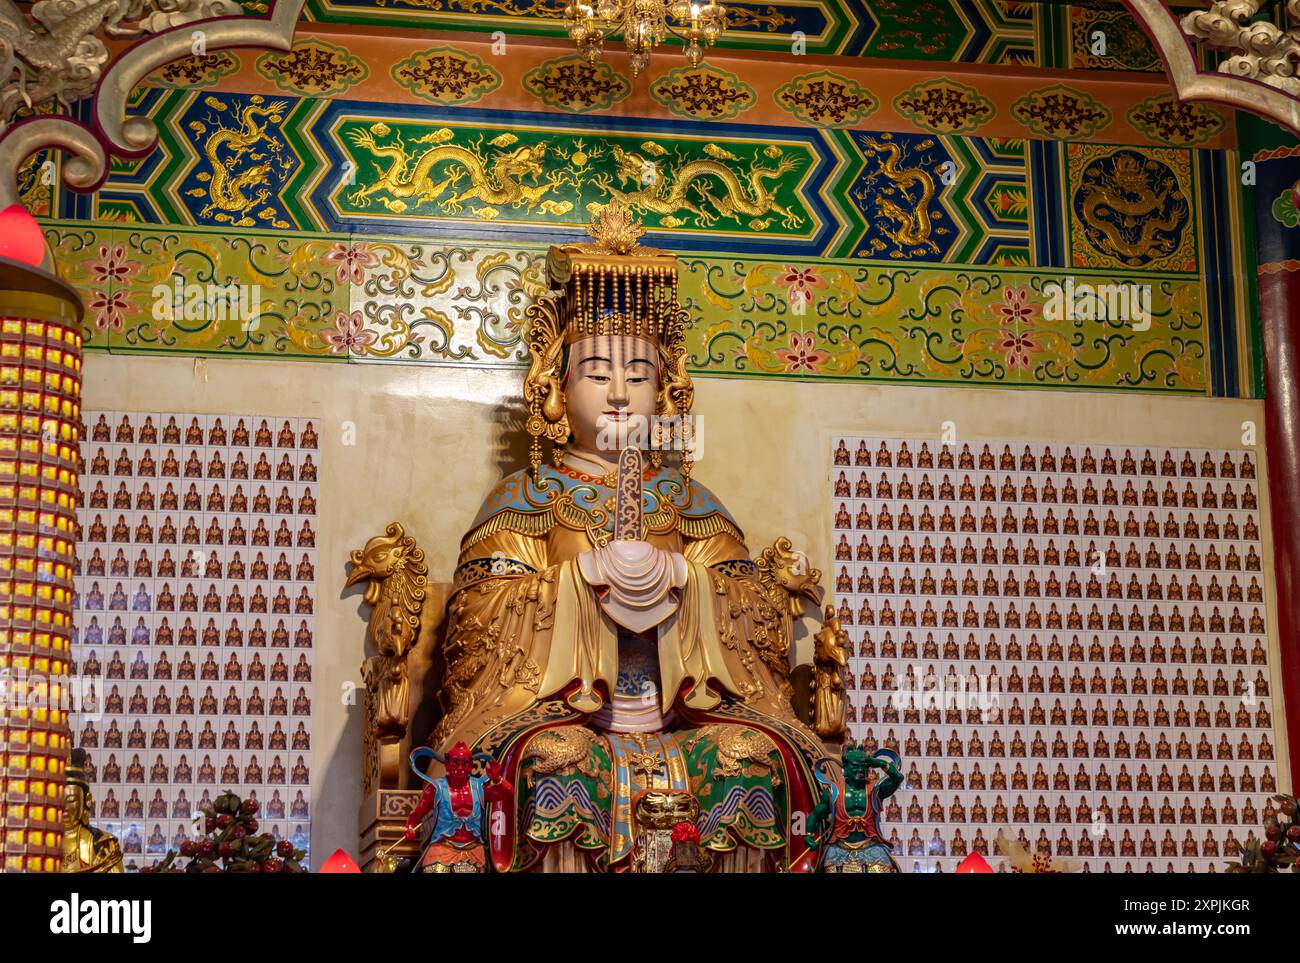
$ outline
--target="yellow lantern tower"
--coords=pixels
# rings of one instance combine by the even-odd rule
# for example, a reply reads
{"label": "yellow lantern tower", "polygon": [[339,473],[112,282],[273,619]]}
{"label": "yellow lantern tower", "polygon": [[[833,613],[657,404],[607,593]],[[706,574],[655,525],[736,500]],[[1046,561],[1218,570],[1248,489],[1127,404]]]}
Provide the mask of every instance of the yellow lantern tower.
{"label": "yellow lantern tower", "polygon": [[82,343],[80,298],[68,284],[43,269],[0,257],[0,839],[4,872],[59,871],[61,856],[65,764],[68,756],[74,560],[77,520]]}

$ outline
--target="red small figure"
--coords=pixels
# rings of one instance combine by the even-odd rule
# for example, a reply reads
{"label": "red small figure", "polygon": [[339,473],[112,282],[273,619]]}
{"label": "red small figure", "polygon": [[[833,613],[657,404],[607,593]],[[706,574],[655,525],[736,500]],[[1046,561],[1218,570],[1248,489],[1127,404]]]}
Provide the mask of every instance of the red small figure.
{"label": "red small figure", "polygon": [[[414,840],[425,817],[432,813],[434,818],[433,828],[419,861],[418,872],[484,872],[486,867],[487,803],[506,801],[514,796],[514,786],[505,779],[498,763],[487,753],[473,754],[464,742],[458,742],[444,757],[428,748],[417,749],[411,755],[411,767],[427,785],[418,804],[408,817],[405,839]],[[443,763],[446,775],[438,780],[430,779],[419,769],[418,758],[429,756]],[[487,760],[487,776],[473,776],[472,770],[475,759]]]}

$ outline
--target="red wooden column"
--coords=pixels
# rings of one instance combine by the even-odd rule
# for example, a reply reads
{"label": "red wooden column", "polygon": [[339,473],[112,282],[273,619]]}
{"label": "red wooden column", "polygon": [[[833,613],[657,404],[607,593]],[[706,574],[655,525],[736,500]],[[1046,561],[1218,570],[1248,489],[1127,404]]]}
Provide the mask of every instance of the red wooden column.
{"label": "red wooden column", "polygon": [[1274,569],[1278,600],[1277,621],[1280,636],[1291,781],[1294,790],[1300,770],[1300,260],[1283,263],[1267,263],[1259,265],[1260,299],[1265,365],[1265,441],[1267,454],[1269,499],[1272,520]]}
{"label": "red wooden column", "polygon": [[1276,608],[1292,791],[1300,784],[1300,380],[1300,228],[1287,207],[1300,205],[1300,143],[1269,125],[1253,120],[1239,124],[1242,158],[1255,161],[1256,184],[1249,189],[1252,194],[1263,347],[1265,421],[1264,438],[1267,454],[1269,500],[1273,537],[1273,563],[1277,593]]}

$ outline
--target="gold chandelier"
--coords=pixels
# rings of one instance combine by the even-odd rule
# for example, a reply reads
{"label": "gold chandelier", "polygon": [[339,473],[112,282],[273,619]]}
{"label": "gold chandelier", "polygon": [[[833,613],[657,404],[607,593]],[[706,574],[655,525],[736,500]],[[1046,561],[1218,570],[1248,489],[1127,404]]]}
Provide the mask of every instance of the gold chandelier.
{"label": "gold chandelier", "polygon": [[638,75],[648,65],[652,49],[670,34],[683,42],[685,55],[691,66],[697,66],[703,58],[703,45],[712,45],[726,27],[726,10],[722,3],[706,0],[695,2],[690,0],[601,0],[569,0],[564,10],[569,36],[589,62],[595,63],[603,51],[605,40],[615,33],[622,32],[629,56],[633,75]]}

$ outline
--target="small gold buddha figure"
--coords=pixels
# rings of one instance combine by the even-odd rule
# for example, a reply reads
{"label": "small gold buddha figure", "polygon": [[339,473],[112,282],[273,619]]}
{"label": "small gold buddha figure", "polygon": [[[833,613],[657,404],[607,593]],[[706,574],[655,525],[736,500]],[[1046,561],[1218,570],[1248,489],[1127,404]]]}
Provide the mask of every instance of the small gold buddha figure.
{"label": "small gold buddha figure", "polygon": [[123,856],[117,838],[89,824],[89,815],[91,796],[86,771],[86,753],[84,749],[74,747],[66,773],[62,873],[123,873]]}

